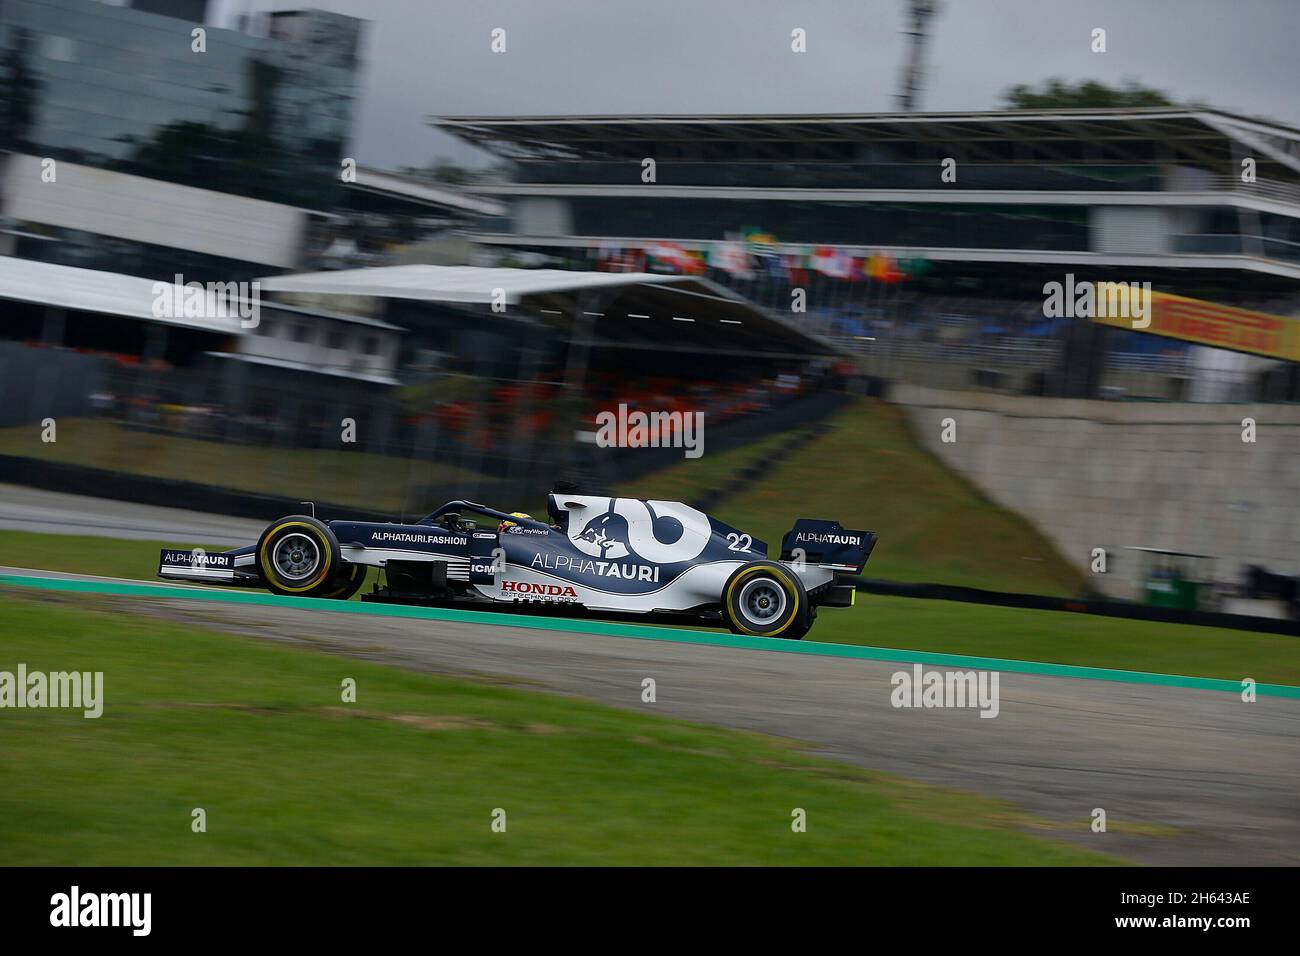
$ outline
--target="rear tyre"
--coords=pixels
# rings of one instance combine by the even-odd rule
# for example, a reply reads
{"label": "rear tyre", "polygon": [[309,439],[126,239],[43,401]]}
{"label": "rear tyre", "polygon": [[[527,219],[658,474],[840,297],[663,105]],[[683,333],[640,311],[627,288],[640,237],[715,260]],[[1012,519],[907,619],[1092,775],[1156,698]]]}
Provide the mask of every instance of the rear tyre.
{"label": "rear tyre", "polygon": [[807,594],[801,580],[785,566],[769,561],[755,561],[738,568],[727,581],[722,593],[722,614],[732,632],[751,636],[780,638],[796,640],[802,638],[811,627],[812,615]]}
{"label": "rear tyre", "polygon": [[364,583],[368,569],[368,565],[352,563],[344,563],[334,579],[333,589],[322,592],[319,596],[323,598],[343,600],[347,600],[357,593]]}
{"label": "rear tyre", "polygon": [[277,520],[266,528],[259,539],[256,551],[258,568],[269,590],[281,595],[327,597],[339,587],[336,575],[342,565],[338,540],[327,525],[312,516],[294,515]]}

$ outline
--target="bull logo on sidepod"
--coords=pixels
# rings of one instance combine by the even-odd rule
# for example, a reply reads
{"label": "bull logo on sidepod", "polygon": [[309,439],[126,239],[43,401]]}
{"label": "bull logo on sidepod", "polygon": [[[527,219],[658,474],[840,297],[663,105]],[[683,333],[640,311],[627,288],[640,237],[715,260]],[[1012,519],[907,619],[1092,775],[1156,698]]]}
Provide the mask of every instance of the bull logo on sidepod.
{"label": "bull logo on sidepod", "polygon": [[590,520],[573,540],[578,548],[591,556],[603,559],[619,559],[628,556],[630,552],[627,546],[627,522],[622,516],[612,513],[606,513]]}
{"label": "bull logo on sidepod", "polygon": [[574,496],[568,499],[598,513],[578,529],[571,525],[569,536],[571,543],[580,551],[594,558],[612,560],[635,556],[651,564],[669,564],[692,561],[702,553],[710,539],[711,531],[708,516],[680,502],[642,501],[635,499]]}

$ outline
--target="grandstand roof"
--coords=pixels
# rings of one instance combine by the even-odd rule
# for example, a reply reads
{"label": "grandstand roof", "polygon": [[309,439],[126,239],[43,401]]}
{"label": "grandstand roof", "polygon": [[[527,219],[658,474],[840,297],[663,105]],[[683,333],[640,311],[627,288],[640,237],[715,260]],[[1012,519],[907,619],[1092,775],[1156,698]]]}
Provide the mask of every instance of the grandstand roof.
{"label": "grandstand roof", "polygon": [[500,216],[506,212],[501,204],[480,196],[476,196],[459,189],[418,177],[358,165],[356,182],[345,185],[358,190],[396,198],[436,209],[463,215],[479,215]]}
{"label": "grandstand roof", "polygon": [[275,276],[259,280],[267,291],[298,292],[384,297],[467,304],[491,304],[497,289],[504,290],[506,304],[517,304],[525,297],[554,292],[570,292],[635,284],[670,284],[696,281],[683,276],[639,273],[629,274],[542,269],[493,268],[414,264],[408,265],[351,269]]}
{"label": "grandstand roof", "polygon": [[0,300],[7,299],[72,310],[112,315],[223,334],[246,334],[238,317],[233,315],[219,316],[211,294],[205,317],[155,314],[154,304],[158,297],[155,280],[136,276],[10,257],[0,257]]}
{"label": "grandstand roof", "polygon": [[1300,174],[1300,129],[1212,109],[1172,108],[1023,110],[925,113],[716,115],[450,116],[431,118],[434,126],[506,159],[616,159],[647,156],[700,161],[900,161],[943,155],[974,162],[1040,162],[1045,160],[1131,163],[1137,161],[1233,162],[1243,147],[1267,161]]}
{"label": "grandstand roof", "polygon": [[774,357],[802,357],[835,354],[838,347],[801,329],[796,321],[768,312],[711,280],[685,275],[591,272],[548,269],[487,268],[419,264],[273,276],[259,280],[263,291],[390,298],[475,307],[489,307],[500,289],[506,303],[570,334],[580,319],[590,319],[596,345]]}

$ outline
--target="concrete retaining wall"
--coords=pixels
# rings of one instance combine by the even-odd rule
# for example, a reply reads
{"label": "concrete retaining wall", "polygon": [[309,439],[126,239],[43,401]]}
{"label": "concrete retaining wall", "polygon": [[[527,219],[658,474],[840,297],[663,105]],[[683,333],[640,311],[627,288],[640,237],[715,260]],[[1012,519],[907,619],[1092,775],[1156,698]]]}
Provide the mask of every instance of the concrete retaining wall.
{"label": "concrete retaining wall", "polygon": [[[1255,563],[1289,574],[1300,573],[1300,407],[1290,405],[1133,403],[1034,398],[897,386],[889,398],[908,409],[920,443],[999,504],[1031,520],[1071,562],[1088,573],[1093,548],[1106,548],[1108,573],[1089,577],[1104,594],[1125,598],[1137,596],[1139,563],[1123,546],[1159,547],[1217,555],[1213,573],[1221,580],[1239,580],[1242,564]],[[1257,422],[1255,443],[1242,442],[1243,418]],[[944,418],[956,421],[956,442],[942,441]]]}

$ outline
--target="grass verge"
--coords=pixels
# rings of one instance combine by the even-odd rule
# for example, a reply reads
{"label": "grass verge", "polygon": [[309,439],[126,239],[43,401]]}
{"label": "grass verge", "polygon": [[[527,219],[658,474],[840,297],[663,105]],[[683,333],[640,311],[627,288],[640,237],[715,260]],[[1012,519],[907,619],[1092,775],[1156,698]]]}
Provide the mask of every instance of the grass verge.
{"label": "grass verge", "polygon": [[[10,860],[42,865],[409,864],[881,864],[1063,865],[1113,863],[1111,858],[1025,831],[1053,826],[1001,803],[821,760],[781,741],[472,681],[434,677],[115,612],[68,608],[62,601],[15,596],[0,593],[0,669],[104,671],[104,715],[95,721],[64,710],[6,710],[0,768],[0,840]],[[356,680],[357,703],[340,702],[343,678]],[[791,832],[792,809],[807,812],[807,833]],[[507,832],[493,833],[489,824],[497,807],[506,812]],[[193,809],[206,811],[206,833],[191,832]]]}
{"label": "grass verge", "polygon": [[[1235,680],[1248,676],[1260,682],[1300,685],[1300,640],[1290,636],[1089,615],[860,594],[853,609],[822,609],[808,639],[817,641]],[[194,543],[137,541],[18,532],[0,532],[0,564],[154,581],[159,547],[168,546],[193,547]]]}
{"label": "grass verge", "polygon": [[855,608],[821,610],[808,639],[819,641],[1209,678],[1237,681],[1249,676],[1258,682],[1300,686],[1300,638],[1284,635],[1063,612],[1045,611],[859,593]]}
{"label": "grass verge", "polygon": [[0,565],[16,566],[44,570],[143,580],[157,580],[159,552],[163,548],[186,549],[201,548],[210,553],[218,553],[228,548],[199,542],[140,540],[0,530]]}
{"label": "grass verge", "polygon": [[[129,428],[110,421],[71,418],[58,421],[58,442],[42,443],[40,429],[34,426],[17,426],[0,429],[0,453],[48,461],[203,484],[215,484],[234,490],[278,496],[290,487],[297,498],[343,504],[350,503],[372,510],[398,512],[403,506],[403,494],[412,471],[410,460],[359,451],[261,447],[187,438]],[[452,485],[465,483],[471,473],[455,465],[437,462],[419,462],[419,481]]]}

